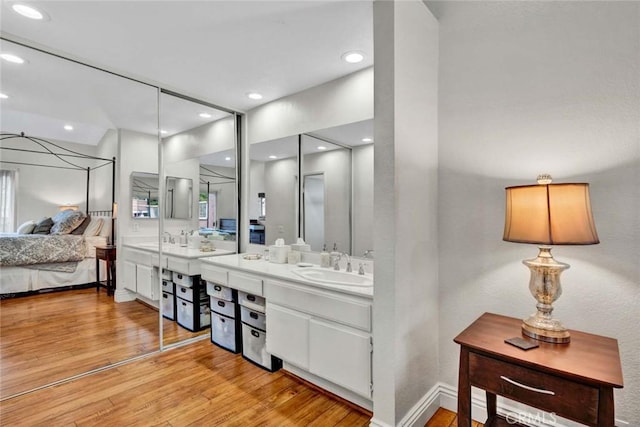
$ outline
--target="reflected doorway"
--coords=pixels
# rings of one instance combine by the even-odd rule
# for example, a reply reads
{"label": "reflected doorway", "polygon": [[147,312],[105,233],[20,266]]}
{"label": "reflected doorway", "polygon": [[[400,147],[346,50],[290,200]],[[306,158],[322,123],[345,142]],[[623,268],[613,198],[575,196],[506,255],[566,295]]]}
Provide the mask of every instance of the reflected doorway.
{"label": "reflected doorway", "polygon": [[322,248],[325,242],[324,236],[325,212],[325,182],[323,173],[309,174],[304,176],[303,187],[303,205],[304,213],[303,217],[304,225],[304,241],[308,244],[315,250]]}

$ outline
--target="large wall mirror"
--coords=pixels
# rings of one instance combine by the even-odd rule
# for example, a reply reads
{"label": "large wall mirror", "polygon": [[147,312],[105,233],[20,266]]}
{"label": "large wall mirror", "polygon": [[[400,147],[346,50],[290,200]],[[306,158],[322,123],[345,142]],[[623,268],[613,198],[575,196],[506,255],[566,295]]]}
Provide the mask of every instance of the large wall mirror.
{"label": "large wall mirror", "polygon": [[[304,238],[314,251],[320,251],[324,247],[360,256],[373,248],[373,237],[371,232],[373,221],[373,119],[348,124],[250,145],[250,171],[249,200],[250,236],[249,243],[271,245],[278,238],[283,238],[288,243],[294,243],[299,236]],[[256,224],[260,228],[255,231]]]}
{"label": "large wall mirror", "polygon": [[158,186],[159,182],[159,177],[157,173],[132,172],[130,176],[131,208],[131,214],[133,218],[140,219],[150,219],[159,217],[159,190]]}
{"label": "large wall mirror", "polygon": [[[200,256],[211,256],[238,251],[237,221],[238,217],[238,193],[236,139],[237,132],[236,117],[234,113],[203,103],[174,94],[162,92],[160,99],[161,149],[162,156],[161,181],[164,185],[161,202],[165,207],[165,215],[162,222],[162,234],[177,242],[183,233],[208,241],[215,250],[211,252],[202,252]],[[190,331],[176,322],[163,316],[162,326],[163,346],[170,346],[183,341],[209,335],[209,329]],[[164,246],[163,256],[171,257],[171,247]],[[197,261],[196,254],[191,260]],[[176,298],[177,304],[182,303]]]}
{"label": "large wall mirror", "polygon": [[[48,266],[26,259],[8,266],[4,257],[0,265],[0,324],[2,339],[0,354],[0,398],[5,399],[42,386],[160,349],[158,312],[136,301],[118,302],[102,288],[98,293],[95,288],[96,270],[95,247],[114,240],[127,229],[130,176],[132,171],[157,172],[157,161],[154,170],[145,170],[139,156],[119,156],[120,150],[135,145],[142,139],[150,140],[157,153],[157,89],[143,84],[16,44],[2,39],[1,50],[25,59],[22,64],[3,62],[1,75],[2,99],[2,147],[0,169],[14,184],[14,197],[2,200],[3,207],[11,206],[13,210],[3,223],[3,232],[16,233],[21,225],[57,216],[62,209],[91,214],[86,227],[71,237],[84,250],[77,260],[66,262],[51,261]],[[112,189],[122,211],[118,220],[112,217]],[[101,167],[105,160],[116,157],[115,174],[109,165]],[[30,138],[4,138],[9,134],[23,133]],[[105,277],[105,265],[101,262],[101,276]]]}

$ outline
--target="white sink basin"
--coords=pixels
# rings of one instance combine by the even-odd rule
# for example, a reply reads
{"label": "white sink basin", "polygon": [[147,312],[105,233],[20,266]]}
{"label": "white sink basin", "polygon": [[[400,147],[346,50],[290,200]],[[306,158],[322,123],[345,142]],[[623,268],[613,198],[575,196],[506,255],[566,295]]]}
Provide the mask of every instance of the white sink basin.
{"label": "white sink basin", "polygon": [[293,273],[307,280],[320,283],[336,285],[368,287],[373,285],[373,278],[369,275],[360,275],[356,273],[351,273],[344,271],[339,271],[314,267],[312,268],[301,268],[292,270]]}

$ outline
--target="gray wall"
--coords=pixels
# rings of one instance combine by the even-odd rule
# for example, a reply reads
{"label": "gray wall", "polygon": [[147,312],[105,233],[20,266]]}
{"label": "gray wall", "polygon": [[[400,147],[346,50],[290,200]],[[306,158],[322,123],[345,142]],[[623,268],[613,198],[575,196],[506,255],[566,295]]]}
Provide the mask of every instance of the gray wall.
{"label": "gray wall", "polygon": [[618,338],[626,388],[615,391],[616,416],[634,426],[640,422],[640,356],[640,343],[637,325],[640,301],[640,79],[640,2],[441,2],[436,6],[440,19],[440,135],[439,150],[440,310],[440,379],[453,387],[457,384],[458,347],[451,340],[484,311],[523,318],[535,311],[535,302],[528,290],[529,271],[520,260],[536,257],[536,246],[502,242],[505,186],[533,183],[538,173],[550,173],[557,182],[590,182],[593,212],[601,244],[581,247],[564,246],[554,248],[555,259],[572,265],[563,275],[563,293],[553,313],[570,328]]}

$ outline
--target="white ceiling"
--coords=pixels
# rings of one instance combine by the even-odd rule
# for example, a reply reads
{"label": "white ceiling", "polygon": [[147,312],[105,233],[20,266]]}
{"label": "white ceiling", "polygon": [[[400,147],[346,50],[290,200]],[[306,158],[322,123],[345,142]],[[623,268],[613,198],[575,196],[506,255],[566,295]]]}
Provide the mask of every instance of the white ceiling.
{"label": "white ceiling", "polygon": [[[259,105],[354,72],[373,65],[372,1],[27,1],[49,15],[45,22],[29,20],[13,12],[10,6],[13,2],[3,0],[0,18],[0,32],[4,38],[43,48],[90,64],[194,97],[233,110],[246,111]],[[155,133],[157,122],[151,99],[156,97],[153,88],[131,83],[118,78],[2,41],[1,51],[15,51],[31,57],[25,65],[0,63],[1,91],[11,97],[2,101],[2,130],[19,131],[27,123],[55,121],[59,133],[59,122],[76,121],[74,135],[79,135],[81,126],[88,131],[77,142],[97,143],[95,135],[109,128],[118,127]],[[341,60],[341,55],[350,49],[365,53],[365,60],[358,64],[349,64]],[[189,125],[171,124],[171,132],[202,124],[191,115]],[[72,134],[63,130],[61,135],[34,135],[74,141]],[[265,96],[261,101],[250,100],[245,94],[256,90]],[[165,109],[162,126],[168,123]]]}

